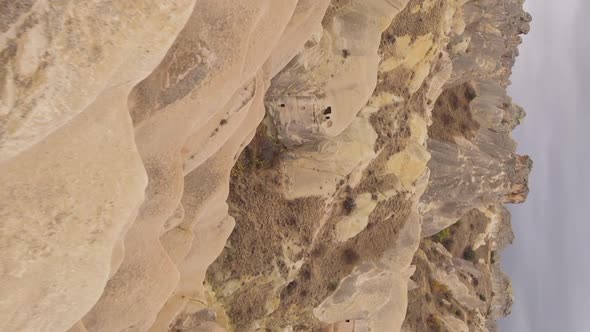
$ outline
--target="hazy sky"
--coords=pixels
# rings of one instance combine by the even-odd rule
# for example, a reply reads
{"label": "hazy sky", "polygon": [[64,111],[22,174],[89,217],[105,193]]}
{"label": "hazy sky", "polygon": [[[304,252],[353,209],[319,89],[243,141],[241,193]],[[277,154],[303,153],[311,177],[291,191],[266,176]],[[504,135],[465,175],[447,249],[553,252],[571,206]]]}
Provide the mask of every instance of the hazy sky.
{"label": "hazy sky", "polygon": [[535,163],[530,180],[531,193],[526,204],[511,207],[513,227],[516,235],[515,243],[504,252],[504,266],[513,280],[515,299],[512,315],[500,323],[503,332],[590,332],[590,112],[587,105],[590,94],[590,0],[527,0],[525,7],[533,16],[531,31],[524,39],[513,75],[510,93],[515,101],[525,108],[527,115],[524,124],[517,129],[514,136],[519,143],[519,154],[530,154]]}

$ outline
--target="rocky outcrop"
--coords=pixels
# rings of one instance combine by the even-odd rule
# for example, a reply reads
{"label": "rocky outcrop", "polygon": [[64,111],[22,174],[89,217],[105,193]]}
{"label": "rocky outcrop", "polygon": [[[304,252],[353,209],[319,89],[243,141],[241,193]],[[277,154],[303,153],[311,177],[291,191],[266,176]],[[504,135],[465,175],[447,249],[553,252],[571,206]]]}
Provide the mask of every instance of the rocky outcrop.
{"label": "rocky outcrop", "polygon": [[[193,1],[174,1],[162,6],[158,1],[148,1],[139,6],[115,1],[78,3],[67,1],[52,5],[46,1],[19,1],[2,4],[3,21],[0,42],[0,87],[2,109],[0,123],[0,182],[2,203],[0,207],[1,284],[0,316],[2,329],[15,331],[66,330],[84,315],[94,304],[103,291],[104,285],[122,257],[123,236],[135,218],[144,199],[144,191],[147,181],[142,161],[138,153],[126,101],[132,88],[155,68],[192,11]],[[14,8],[4,17],[5,7]]]}
{"label": "rocky outcrop", "polygon": [[525,114],[506,94],[510,71],[531,17],[522,11],[522,1],[408,0],[254,0],[245,2],[226,0],[75,3],[71,1],[22,0],[0,5],[0,235],[0,329],[14,331],[329,331],[424,331],[435,328],[456,331],[495,330],[495,319],[510,312],[511,285],[499,266],[500,251],[512,240],[509,214],[503,205],[526,200],[531,160],[517,154],[510,134]]}
{"label": "rocky outcrop", "polygon": [[[2,206],[2,247],[7,254],[3,259],[3,325],[8,330],[66,330],[85,314],[82,324],[90,331],[146,330],[185,275],[206,269],[206,260],[213,260],[218,252],[197,253],[202,262],[195,262],[186,272],[182,265],[190,255],[194,221],[200,214],[217,216],[216,228],[225,227],[217,236],[207,235],[208,248],[223,244],[234,222],[223,209],[230,169],[235,156],[251,137],[263,114],[262,101],[270,77],[302,47],[322,18],[327,2],[291,1],[279,4],[264,0],[237,5],[230,1],[198,2],[176,1],[168,5],[144,3],[140,6],[105,3],[87,9],[73,4],[50,6],[40,1],[21,13],[3,35],[5,42],[3,61],[4,102],[9,102],[2,148],[6,158],[19,154],[2,164],[4,202],[16,201]],[[33,51],[41,56],[56,58],[55,63],[40,64],[30,92],[21,92],[12,86],[27,81],[18,64],[30,60],[29,68],[41,61]],[[184,176],[200,181],[204,175],[209,180],[188,193],[204,193],[200,198],[182,202],[184,187],[191,186]],[[185,230],[183,241],[167,244],[166,240],[179,239],[164,232],[164,225],[170,231]],[[170,320],[185,307],[183,303],[168,314]],[[43,24],[54,25],[56,37],[48,36],[53,30],[43,28]],[[31,103],[38,105],[23,116],[24,109]],[[23,206],[28,200],[37,202],[34,209]],[[33,38],[54,38],[42,44]],[[53,128],[56,132],[35,146]],[[62,127],[76,112],[81,114]],[[43,269],[51,278],[40,278]],[[26,164],[35,164],[35,168],[22,168]],[[38,20],[39,28],[29,27]],[[61,99],[73,98],[69,104]]]}
{"label": "rocky outcrop", "polygon": [[463,20],[448,46],[453,64],[453,72],[433,110],[433,123],[429,129],[428,148],[432,155],[428,165],[431,172],[429,183],[420,203],[420,210],[423,217],[423,240],[413,263],[418,267],[413,279],[417,287],[410,292],[413,302],[409,304],[407,316],[403,330],[497,331],[496,320],[509,314],[513,299],[511,283],[500,267],[501,252],[514,238],[510,225],[510,215],[502,203],[523,203],[528,193],[528,177],[532,164],[530,157],[515,155],[516,145],[509,134],[524,119],[524,111],[507,96],[505,89],[522,39],[517,35],[528,32],[530,16],[523,11],[519,2],[503,1],[499,4],[490,2],[466,3],[462,8]]}
{"label": "rocky outcrop", "polygon": [[456,28],[451,34],[448,47],[453,64],[453,72],[433,110],[433,123],[429,130],[428,146],[432,156],[428,166],[431,171],[430,184],[421,200],[421,211],[424,216],[423,231],[425,236],[430,236],[449,226],[470,210],[479,206],[495,203],[522,203],[528,194],[528,175],[532,166],[531,160],[526,156],[515,155],[516,145],[509,134],[524,119],[524,111],[507,96],[506,89],[521,39],[519,35],[529,31],[530,15],[522,10],[522,4],[517,1],[485,2],[466,2],[459,12],[460,18],[455,19]]}
{"label": "rocky outcrop", "polygon": [[431,172],[431,181],[422,200],[421,212],[424,216],[423,225],[424,236],[431,236],[452,224],[470,210],[481,205],[496,203],[522,203],[528,193],[526,180],[531,167],[531,162],[528,157],[518,156],[511,152],[499,150],[496,146],[489,146],[495,150],[486,153],[467,141],[463,141],[464,145],[431,140],[428,145],[432,155],[429,165]]}
{"label": "rocky outcrop", "polygon": [[416,273],[411,277],[417,286],[409,292],[410,303],[403,330],[410,331],[434,330],[467,331],[497,331],[496,320],[509,314],[513,299],[511,283],[500,267],[501,252],[507,244],[512,242],[513,237],[510,225],[510,213],[500,204],[473,209],[449,228],[433,237],[423,239],[413,262],[416,266]]}

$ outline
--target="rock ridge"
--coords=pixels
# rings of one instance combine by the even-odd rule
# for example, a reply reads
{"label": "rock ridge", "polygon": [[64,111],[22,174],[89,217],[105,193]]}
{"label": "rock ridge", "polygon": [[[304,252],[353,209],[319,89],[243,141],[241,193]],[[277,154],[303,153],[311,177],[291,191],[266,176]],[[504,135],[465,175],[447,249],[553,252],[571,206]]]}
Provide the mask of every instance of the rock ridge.
{"label": "rock ridge", "polygon": [[510,313],[513,300],[511,282],[501,268],[501,251],[514,240],[507,204],[524,203],[528,194],[532,159],[517,154],[511,131],[524,120],[525,112],[506,93],[512,68],[531,19],[520,0],[207,0],[73,2],[69,0],[0,2],[0,249],[0,330],[94,332],[139,331],[497,331],[496,320]]}

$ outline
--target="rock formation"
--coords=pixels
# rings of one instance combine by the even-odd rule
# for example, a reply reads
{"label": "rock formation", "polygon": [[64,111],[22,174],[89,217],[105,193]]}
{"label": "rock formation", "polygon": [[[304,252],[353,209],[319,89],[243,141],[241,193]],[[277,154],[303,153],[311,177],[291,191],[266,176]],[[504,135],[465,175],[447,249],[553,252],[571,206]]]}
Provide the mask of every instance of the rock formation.
{"label": "rock formation", "polygon": [[524,112],[505,92],[522,34],[528,32],[531,17],[522,10],[522,0],[268,0],[80,1],[17,0],[0,2],[0,249],[0,330],[13,331],[429,331],[495,331],[496,319],[510,313],[511,285],[499,264],[502,249],[513,240],[510,216],[503,203],[523,203],[528,192],[529,157],[517,155],[510,133],[524,118]]}

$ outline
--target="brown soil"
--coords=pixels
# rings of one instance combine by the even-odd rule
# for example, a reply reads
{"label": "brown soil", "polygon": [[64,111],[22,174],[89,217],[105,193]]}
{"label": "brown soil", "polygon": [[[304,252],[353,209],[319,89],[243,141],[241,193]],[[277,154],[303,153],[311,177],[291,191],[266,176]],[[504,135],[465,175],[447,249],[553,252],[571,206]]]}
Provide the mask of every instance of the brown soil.
{"label": "brown soil", "polygon": [[[443,241],[442,243],[448,251],[456,257],[462,257],[466,249],[471,247],[478,235],[484,232],[487,226],[490,221],[483,213],[476,209],[473,209],[460,219],[456,223],[449,227],[450,236],[448,241]],[[485,257],[485,250],[476,250],[476,258]]]}
{"label": "brown soil", "polygon": [[[407,102],[400,110],[395,109],[401,106],[387,105],[371,116],[370,120],[378,135],[375,147],[376,151],[388,145],[396,148],[388,152],[391,154],[397,152],[405,147],[405,140],[410,134],[407,120],[411,112],[423,113],[425,86],[411,96],[407,90],[407,85],[413,74],[411,70],[401,67],[390,72],[378,72],[378,82],[374,94],[377,95],[383,92],[391,93],[403,97]],[[384,60],[394,55],[396,38],[401,36],[410,35],[415,37],[431,33],[435,36],[435,43],[441,34],[440,28],[446,4],[443,0],[429,12],[412,13],[410,9],[423,1],[417,0],[411,0],[402,12],[395,17],[391,24],[383,33],[379,50]]]}
{"label": "brown soil", "polygon": [[[236,220],[236,225],[222,253],[208,269],[207,279],[216,291],[229,281],[241,278],[269,275],[276,265],[285,278],[288,272],[285,263],[281,260],[282,244],[285,240],[303,247],[310,247],[312,231],[316,228],[324,206],[323,200],[313,197],[287,201],[278,191],[280,186],[279,175],[276,170],[279,155],[283,147],[275,140],[267,135],[265,126],[261,124],[251,144],[247,146],[234,166],[228,201],[230,213]],[[243,286],[229,297],[220,299],[229,308],[229,315],[237,331],[247,331],[251,323],[264,315],[264,304],[271,293],[269,284],[263,287],[255,279]],[[294,256],[293,260],[300,259]]]}
{"label": "brown soil", "polygon": [[[340,218],[339,213],[334,213],[333,217],[328,221],[308,260],[303,266],[296,280],[283,290],[281,294],[281,308],[273,315],[274,327],[280,327],[286,325],[295,318],[299,323],[299,331],[311,331],[319,327],[310,310],[318,305],[335,290],[341,279],[350,274],[359,261],[373,261],[379,259],[385,251],[395,244],[400,229],[409,214],[411,203],[400,195],[379,204],[369,218],[369,222],[372,226],[367,228],[355,237],[343,243],[333,243],[333,226]],[[392,213],[389,219],[384,218]]]}
{"label": "brown soil", "polygon": [[429,127],[428,132],[430,138],[450,142],[455,142],[455,137],[460,136],[471,139],[479,128],[479,124],[472,117],[470,105],[471,101],[476,97],[476,93],[470,83],[465,83],[449,88],[445,89],[436,102],[432,114],[432,125]]}
{"label": "brown soil", "polygon": [[[312,331],[321,327],[311,311],[335,290],[340,280],[350,273],[359,262],[379,259],[385,251],[394,245],[401,227],[409,214],[411,201],[402,194],[380,203],[369,217],[369,226],[355,237],[344,243],[335,243],[333,232],[335,224],[355,207],[353,201],[357,194],[373,185],[380,189],[388,182],[382,179],[377,183],[375,172],[386,159],[378,158],[376,163],[371,164],[360,185],[356,190],[343,186],[340,202],[333,205],[332,212],[312,247],[311,239],[325,208],[323,200],[317,197],[312,197],[288,201],[278,193],[280,186],[277,155],[283,148],[266,134],[266,128],[260,127],[252,143],[242,153],[232,173],[231,192],[229,197],[230,213],[236,220],[236,226],[223,252],[208,270],[208,281],[216,291],[230,280],[249,276],[254,277],[252,281],[244,283],[240,289],[227,298],[219,298],[229,311],[229,315],[236,330],[246,332],[255,319],[261,318],[264,313],[253,307],[262,307],[272,294],[268,287],[261,287],[256,276],[270,275],[276,263],[285,278],[287,272],[283,262],[281,244],[287,240],[304,248],[299,257],[292,257],[291,260],[306,259],[296,279],[284,287],[280,294],[280,308],[264,320],[271,332],[287,325],[295,325],[297,331]],[[245,297],[255,298],[254,303]]]}
{"label": "brown soil", "polygon": [[[334,233],[335,225],[342,217],[355,209],[354,199],[359,194],[369,192],[375,196],[395,187],[397,180],[394,176],[382,176],[384,165],[391,155],[403,149],[410,134],[408,126],[409,113],[422,111],[425,88],[410,96],[405,86],[412,72],[401,70],[396,70],[380,76],[375,94],[386,91],[404,96],[407,101],[401,110],[385,107],[373,114],[370,120],[378,135],[375,150],[380,153],[364,172],[360,185],[355,189],[346,188],[345,182],[341,184],[334,203],[327,207],[322,199],[315,197],[289,201],[280,195],[279,155],[285,150],[275,139],[267,135],[267,130],[262,125],[253,141],[240,156],[232,172],[231,191],[228,202],[232,216],[236,218],[236,226],[224,251],[208,271],[208,279],[215,290],[219,290],[227,281],[239,278],[269,275],[276,264],[286,277],[282,260],[281,243],[287,240],[299,244],[304,250],[297,259],[304,258],[304,263],[295,279],[281,289],[279,308],[261,322],[267,331],[276,331],[291,324],[295,331],[317,331],[322,325],[313,317],[312,309],[317,306],[333,292],[344,277],[350,274],[359,262],[377,260],[389,249],[395,245],[400,230],[409,215],[413,198],[404,193],[379,203],[369,217],[368,227],[356,236],[343,243],[336,243]],[[273,294],[255,278],[243,284],[230,298],[217,297],[228,310],[232,323],[237,331],[247,331],[251,324],[264,314],[251,306],[261,307]],[[420,34],[432,31],[437,36],[443,7],[436,6],[430,14],[423,14],[422,20],[405,9],[403,14],[397,17],[385,33],[400,35],[411,33]],[[328,19],[340,8],[350,1],[333,1],[326,15]],[[322,215],[327,212],[328,217],[312,243],[312,236],[316,231]],[[382,52],[391,52],[394,48],[382,45]],[[256,298],[255,302],[249,301],[246,297]]]}
{"label": "brown soil", "polygon": [[421,36],[430,33],[437,35],[441,26],[440,23],[445,12],[446,11],[447,1],[439,1],[430,11],[426,12],[419,11],[415,13],[412,13],[412,9],[417,5],[422,5],[424,1],[422,0],[411,0],[404,9],[397,15],[392,23],[382,37],[382,45],[381,49],[387,50],[389,44],[395,43],[395,37],[408,35],[413,36]]}
{"label": "brown soil", "polygon": [[272,285],[268,283],[259,284],[258,282],[254,281],[247,287],[243,287],[233,293],[228,302],[228,314],[231,318],[236,329],[236,331],[246,331],[250,328],[253,321],[262,318],[266,313],[266,309],[265,304],[272,291]]}
{"label": "brown soil", "polygon": [[[371,115],[370,121],[378,136],[375,145],[375,152],[387,146],[392,147],[398,147],[394,150],[389,148],[389,156],[392,154],[401,150],[405,147],[407,138],[410,138],[410,130],[407,122],[409,115],[405,108],[402,112],[396,112],[392,109],[396,106],[390,105],[383,107],[377,112]],[[398,130],[392,130],[392,128],[398,128]]]}

